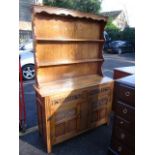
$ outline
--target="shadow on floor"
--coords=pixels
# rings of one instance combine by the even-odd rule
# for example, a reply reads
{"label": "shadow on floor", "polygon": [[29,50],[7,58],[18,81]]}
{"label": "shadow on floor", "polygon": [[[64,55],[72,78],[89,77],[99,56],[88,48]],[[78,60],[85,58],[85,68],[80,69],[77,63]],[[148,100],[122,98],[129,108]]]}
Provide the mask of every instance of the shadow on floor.
{"label": "shadow on floor", "polygon": [[[107,155],[108,145],[109,147],[111,137],[112,127],[112,123],[114,121],[111,121],[111,123],[108,125],[103,125],[99,127],[82,134],[64,142],[53,146],[53,153],[48,154],[51,155],[53,155],[51,154],[58,155]],[[19,154],[22,155],[32,154],[35,155],[43,155],[47,154],[46,151],[46,150],[41,137],[39,135],[38,131],[36,131],[34,132],[24,136],[20,137],[20,149]],[[111,120],[112,120],[113,116],[111,116]]]}

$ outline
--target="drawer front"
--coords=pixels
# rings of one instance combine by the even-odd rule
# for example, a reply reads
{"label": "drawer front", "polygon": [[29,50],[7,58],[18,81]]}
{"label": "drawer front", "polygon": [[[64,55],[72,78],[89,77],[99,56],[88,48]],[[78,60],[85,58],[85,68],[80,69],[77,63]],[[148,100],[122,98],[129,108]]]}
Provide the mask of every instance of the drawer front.
{"label": "drawer front", "polygon": [[105,85],[95,86],[90,88],[87,93],[88,98],[102,96],[107,95],[111,96],[113,92],[113,85],[111,84],[103,84]]}
{"label": "drawer front", "polygon": [[115,89],[117,93],[117,96],[116,97],[121,100],[132,106],[135,106],[135,93],[134,88],[132,88],[122,84],[118,84],[116,88],[117,88],[117,90]]}
{"label": "drawer front", "polygon": [[119,140],[119,141],[127,146],[132,149],[134,149],[135,144],[135,140],[134,135],[133,135],[127,131],[122,129],[118,127],[114,127],[113,137],[114,137]]}
{"label": "drawer front", "polygon": [[117,140],[112,140],[112,149],[116,151],[118,154],[119,155],[135,155],[134,151],[131,151],[128,147],[124,145],[120,142]]}
{"label": "drawer front", "polygon": [[130,122],[126,120],[121,118],[122,117],[116,116],[115,117],[114,122],[114,126],[116,126],[128,131],[132,133],[134,133],[135,129],[134,122]]}
{"label": "drawer front", "polygon": [[74,102],[76,103],[82,101],[86,99],[86,96],[85,92],[81,91],[81,92],[76,91],[74,92],[70,92],[72,93],[67,92],[63,94],[58,94],[54,96],[51,96],[47,98],[49,103],[53,106],[55,106],[60,104],[64,104],[63,106],[67,105]]}
{"label": "drawer front", "polygon": [[117,115],[128,121],[134,122],[135,118],[135,109],[130,106],[127,105],[119,101],[117,101],[115,110],[116,114]]}

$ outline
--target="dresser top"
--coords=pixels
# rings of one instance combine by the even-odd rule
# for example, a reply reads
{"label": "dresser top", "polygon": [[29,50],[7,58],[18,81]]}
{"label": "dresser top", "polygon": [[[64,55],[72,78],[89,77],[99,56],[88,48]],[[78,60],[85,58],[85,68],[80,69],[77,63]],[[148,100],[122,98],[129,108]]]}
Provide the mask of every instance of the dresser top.
{"label": "dresser top", "polygon": [[125,77],[124,77],[117,80],[116,79],[117,82],[129,85],[133,87],[135,87],[135,75],[130,75]]}
{"label": "dresser top", "polygon": [[34,86],[35,90],[43,97],[48,96],[52,94],[60,93],[66,91],[71,91],[79,89],[86,88],[93,86],[96,86],[100,84],[105,84],[110,82],[114,82],[113,79],[112,79],[108,77],[102,77],[98,75],[90,75],[88,76],[84,76],[75,78],[71,78],[64,80],[59,80],[47,83],[42,84],[39,88],[35,85]]}
{"label": "dresser top", "polygon": [[99,21],[103,21],[107,22],[108,18],[107,16],[96,15],[94,14],[84,12],[72,10],[71,9],[67,9],[55,7],[44,6],[34,5],[33,8],[34,13],[46,13],[52,15],[66,16],[70,16],[76,18],[83,18],[95,20]]}
{"label": "dresser top", "polygon": [[135,66],[130,66],[128,67],[121,67],[113,69],[116,70],[124,72],[131,74],[135,74]]}

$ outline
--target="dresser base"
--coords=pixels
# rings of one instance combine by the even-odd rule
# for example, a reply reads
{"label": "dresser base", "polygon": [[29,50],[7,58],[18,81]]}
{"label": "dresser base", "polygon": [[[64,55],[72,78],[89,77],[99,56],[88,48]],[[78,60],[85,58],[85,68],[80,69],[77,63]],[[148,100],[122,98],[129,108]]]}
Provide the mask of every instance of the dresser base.
{"label": "dresser base", "polygon": [[113,86],[113,80],[109,78],[98,77],[94,79],[90,79],[91,83],[88,84],[88,82],[84,84],[82,81],[74,80],[83,85],[78,85],[74,84],[77,87],[72,90],[69,88],[73,88],[73,84],[67,87],[68,88],[58,87],[53,85],[54,91],[45,94],[46,88],[40,89],[35,87],[36,93],[36,100],[38,115],[38,120],[39,132],[42,137],[47,148],[47,152],[50,153],[52,150],[52,145],[60,143],[64,141],[103,124],[109,123],[109,115],[111,111],[112,102]]}

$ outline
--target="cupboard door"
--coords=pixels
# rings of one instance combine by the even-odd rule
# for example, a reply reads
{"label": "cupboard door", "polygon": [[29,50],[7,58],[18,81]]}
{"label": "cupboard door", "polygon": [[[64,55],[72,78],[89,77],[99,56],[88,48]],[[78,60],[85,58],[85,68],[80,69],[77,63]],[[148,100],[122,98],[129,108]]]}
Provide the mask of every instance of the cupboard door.
{"label": "cupboard door", "polygon": [[55,117],[55,136],[57,137],[65,135],[73,132],[77,132],[79,129],[79,118],[80,114],[79,103],[76,104],[70,107],[63,109],[60,110],[56,112]]}
{"label": "cupboard door", "polygon": [[108,110],[107,106],[108,102],[108,97],[106,96],[102,96],[104,97],[95,98],[97,97],[92,98],[89,100],[90,108],[91,126],[93,126],[93,124],[97,123],[99,123],[95,125],[97,126],[106,122],[108,118],[108,114],[107,116]]}
{"label": "cupboard door", "polygon": [[88,102],[81,102],[80,105],[80,123],[79,127],[80,131],[85,130],[88,128],[89,128],[89,123],[90,125],[89,120],[89,106],[90,106]]}

